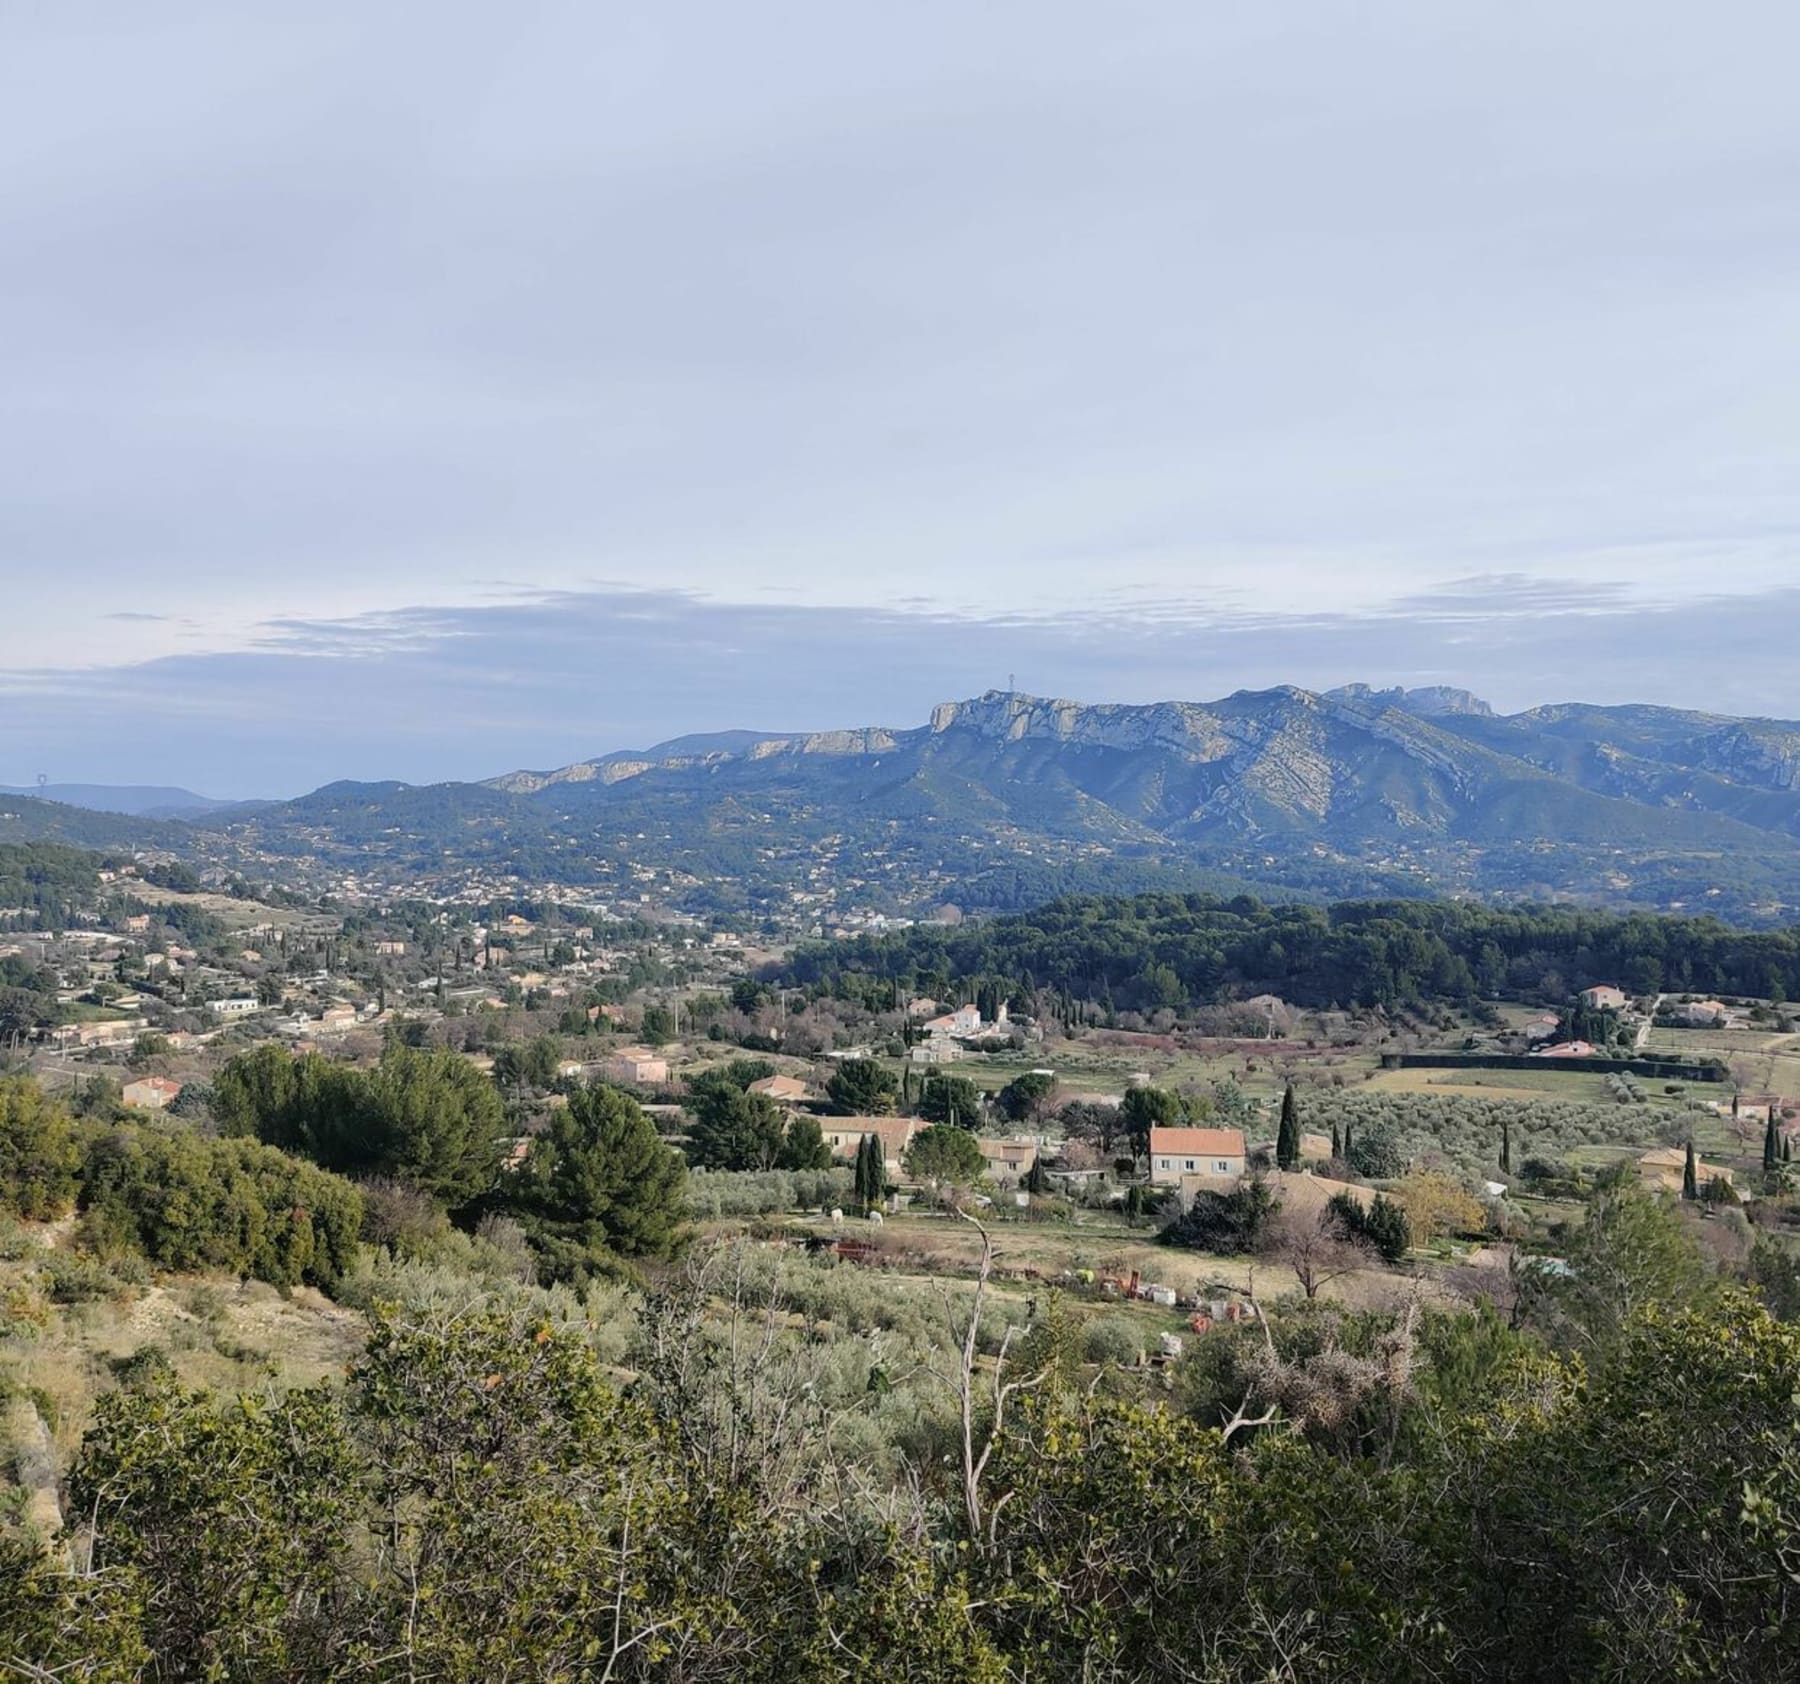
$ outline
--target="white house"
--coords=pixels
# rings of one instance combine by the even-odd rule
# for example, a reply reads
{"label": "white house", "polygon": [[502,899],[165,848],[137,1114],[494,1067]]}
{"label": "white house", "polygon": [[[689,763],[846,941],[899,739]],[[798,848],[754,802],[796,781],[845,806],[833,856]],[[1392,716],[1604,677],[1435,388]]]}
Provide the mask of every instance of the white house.
{"label": "white house", "polygon": [[1029,1175],[1038,1157],[1038,1145],[1034,1139],[1007,1139],[979,1138],[977,1142],[985,1162],[985,1174],[997,1181],[1018,1181]]}
{"label": "white house", "polygon": [[979,1031],[982,1025],[982,1018],[978,1007],[973,1004],[967,1004],[928,1020],[923,1026],[924,1032],[931,1036],[947,1036],[970,1035]]}
{"label": "white house", "polygon": [[1234,1181],[1242,1177],[1246,1163],[1245,1137],[1241,1130],[1213,1128],[1152,1128],[1150,1134],[1150,1174],[1153,1185],[1180,1185],[1183,1177],[1199,1176]]}
{"label": "white house", "polygon": [[842,1162],[853,1162],[864,1138],[871,1134],[881,1141],[884,1159],[891,1177],[899,1177],[903,1171],[902,1158],[913,1136],[923,1125],[918,1119],[889,1116],[875,1117],[830,1117],[820,1119],[822,1138],[835,1159]]}
{"label": "white house", "polygon": [[140,1109],[163,1110],[180,1094],[182,1083],[163,1076],[150,1076],[126,1083],[122,1090],[123,1102],[128,1106]]}
{"label": "white house", "polygon": [[669,1079],[669,1067],[666,1059],[643,1048],[627,1048],[604,1060],[602,1069],[606,1079],[611,1082],[642,1086],[664,1085]]}

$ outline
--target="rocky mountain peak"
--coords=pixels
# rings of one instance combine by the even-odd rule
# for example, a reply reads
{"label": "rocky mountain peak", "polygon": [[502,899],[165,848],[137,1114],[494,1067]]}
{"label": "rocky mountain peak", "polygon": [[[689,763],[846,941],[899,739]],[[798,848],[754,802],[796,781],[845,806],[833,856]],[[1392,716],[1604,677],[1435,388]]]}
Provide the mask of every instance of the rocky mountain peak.
{"label": "rocky mountain peak", "polygon": [[1494,717],[1494,711],[1490,704],[1466,689],[1444,686],[1429,686],[1414,688],[1395,687],[1378,690],[1365,683],[1358,682],[1339,687],[1327,693],[1330,697],[1378,706],[1390,706],[1422,718],[1453,716]]}

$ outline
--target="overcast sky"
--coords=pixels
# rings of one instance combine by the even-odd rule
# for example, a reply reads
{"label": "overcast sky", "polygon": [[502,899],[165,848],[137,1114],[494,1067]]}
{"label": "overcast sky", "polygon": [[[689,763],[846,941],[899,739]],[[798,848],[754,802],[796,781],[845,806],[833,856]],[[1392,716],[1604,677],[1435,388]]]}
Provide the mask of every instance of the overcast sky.
{"label": "overcast sky", "polygon": [[682,0],[273,6],[0,2],[0,781],[173,781],[223,795],[292,793],[338,776],[440,778],[546,765],[697,729],[917,723],[933,702],[1004,685],[1095,700],[1205,699],[1248,684],[1463,683],[1508,708],[1581,697],[1800,716],[1800,7],[1777,3],[1223,5],[1052,0]]}

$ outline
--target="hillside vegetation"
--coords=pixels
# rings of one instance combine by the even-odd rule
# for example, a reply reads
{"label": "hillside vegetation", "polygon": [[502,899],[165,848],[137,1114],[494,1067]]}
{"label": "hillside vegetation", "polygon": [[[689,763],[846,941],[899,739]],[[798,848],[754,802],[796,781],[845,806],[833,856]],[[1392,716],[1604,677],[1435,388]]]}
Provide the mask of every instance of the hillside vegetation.
{"label": "hillside vegetation", "polygon": [[1608,1678],[1794,1679],[1796,1419],[1800,1330],[1716,1282],[1658,1206],[1621,1189],[1600,1218],[1614,1269],[1603,1302],[1572,1291],[1523,1332],[1488,1313],[1294,1306],[1261,1330],[1222,1332],[1163,1389],[1117,1366],[1135,1342],[1130,1328],[1013,1306],[999,1318],[970,1294],[887,1293],[889,1312],[856,1331],[870,1276],[715,1252],[650,1295],[556,1302],[466,1276],[453,1306],[391,1269],[363,1351],[343,1378],[223,1398],[182,1382],[153,1348],[118,1366],[64,1483],[74,1533],[50,1554],[24,1535],[0,1543],[0,1665],[97,1680],[580,1679],[787,1684],[874,1674],[931,1684],[1264,1679],[1569,1681]]}
{"label": "hillside vegetation", "polygon": [[802,946],[780,973],[787,982],[880,1001],[904,992],[946,993],[990,982],[1014,997],[1142,1010],[1190,1008],[1267,992],[1306,1006],[1382,1006],[1500,996],[1550,1000],[1601,982],[1639,994],[1688,990],[1779,999],[1800,999],[1800,927],[1744,932],[1712,919],[1609,914],[1572,908],[1491,908],[1464,902],[1378,901],[1272,906],[1246,896],[1151,894],[1131,898],[1073,897],[1021,913],[954,928],[921,926],[893,935]]}

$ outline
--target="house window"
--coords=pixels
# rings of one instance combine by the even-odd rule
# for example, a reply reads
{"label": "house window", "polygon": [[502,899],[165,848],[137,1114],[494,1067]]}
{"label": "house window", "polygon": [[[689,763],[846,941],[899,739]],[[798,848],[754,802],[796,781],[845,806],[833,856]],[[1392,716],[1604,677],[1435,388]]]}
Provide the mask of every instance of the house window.
{"label": "house window", "polygon": [[1228,1173],[1228,1163],[1225,1161],[1217,1161],[1216,1166],[1217,1173]]}

